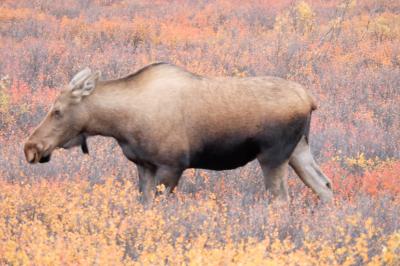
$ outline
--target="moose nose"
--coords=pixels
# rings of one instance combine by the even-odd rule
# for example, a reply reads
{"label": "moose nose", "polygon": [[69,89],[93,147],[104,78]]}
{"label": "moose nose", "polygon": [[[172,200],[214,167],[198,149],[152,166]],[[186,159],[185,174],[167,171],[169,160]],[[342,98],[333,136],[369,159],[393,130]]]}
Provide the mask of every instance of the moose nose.
{"label": "moose nose", "polygon": [[43,144],[39,143],[27,142],[24,147],[24,151],[26,159],[29,163],[37,163],[40,159],[40,155],[43,149]]}

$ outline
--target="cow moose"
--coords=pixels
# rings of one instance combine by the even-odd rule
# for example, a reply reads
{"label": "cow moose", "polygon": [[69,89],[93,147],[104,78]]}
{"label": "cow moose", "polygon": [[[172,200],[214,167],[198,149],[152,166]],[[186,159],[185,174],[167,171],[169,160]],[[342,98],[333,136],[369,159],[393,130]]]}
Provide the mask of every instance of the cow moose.
{"label": "cow moose", "polygon": [[29,137],[24,146],[25,159],[30,163],[40,163],[49,162],[52,151],[58,148],[82,147],[83,152],[88,153],[86,137],[97,135],[106,136],[115,138],[122,149],[124,155],[137,166],[139,179],[139,189],[146,202],[151,202],[154,197],[157,184],[164,184],[170,192],[176,187],[183,171],[189,168],[198,168],[214,170],[224,170],[238,168],[257,158],[262,169],[266,188],[276,198],[288,200],[287,176],[288,164],[292,167],[301,180],[315,192],[322,201],[330,201],[333,196],[331,182],[321,171],[310,151],[308,138],[312,111],[317,107],[312,97],[300,84],[280,78],[268,76],[252,77],[204,77],[167,63],[156,63],[147,66],[132,74],[120,79],[100,81],[100,73],[86,68],[76,74],[55,101],[45,118]]}

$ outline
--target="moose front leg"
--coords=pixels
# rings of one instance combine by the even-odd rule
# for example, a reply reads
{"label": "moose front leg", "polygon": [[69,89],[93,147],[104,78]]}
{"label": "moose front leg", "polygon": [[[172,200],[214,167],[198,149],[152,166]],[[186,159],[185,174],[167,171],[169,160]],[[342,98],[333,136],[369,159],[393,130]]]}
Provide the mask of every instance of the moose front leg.
{"label": "moose front leg", "polygon": [[142,198],[144,203],[147,204],[151,203],[153,200],[155,192],[155,183],[156,185],[154,174],[155,176],[155,172],[154,170],[144,166],[138,165],[137,165],[139,181],[139,190],[142,194]]}
{"label": "moose front leg", "polygon": [[172,192],[177,185],[183,171],[180,169],[169,167],[159,167],[154,170],[145,166],[137,165],[138,172],[139,178],[139,190],[142,194],[144,204],[151,204],[156,194],[156,186],[161,184],[165,186],[167,192]]}
{"label": "moose front leg", "polygon": [[183,170],[177,168],[162,166],[164,167],[159,167],[156,172],[155,179],[156,185],[164,185],[166,188],[167,192],[172,193],[176,186],[177,186]]}

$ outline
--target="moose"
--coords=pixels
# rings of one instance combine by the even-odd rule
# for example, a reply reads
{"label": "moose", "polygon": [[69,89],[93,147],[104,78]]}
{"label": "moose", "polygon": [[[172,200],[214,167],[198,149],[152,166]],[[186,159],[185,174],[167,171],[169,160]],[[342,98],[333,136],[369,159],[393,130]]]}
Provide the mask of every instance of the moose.
{"label": "moose", "polygon": [[83,152],[88,153],[86,139],[90,136],[99,135],[115,138],[122,150],[124,155],[137,166],[139,181],[139,189],[145,202],[152,202],[156,192],[156,185],[163,184],[171,193],[177,185],[183,171],[189,168],[197,168],[215,170],[227,170],[243,166],[256,158],[262,169],[266,189],[275,199],[288,200],[288,189],[287,185],[288,165],[292,167],[301,180],[317,194],[322,201],[330,201],[333,196],[331,181],[322,172],[311,154],[308,139],[309,135],[311,114],[316,108],[315,102],[305,88],[298,83],[272,76],[246,77],[206,77],[194,74],[180,67],[166,63],[156,63],[147,66],[132,74],[120,79],[100,81],[100,72],[92,72],[88,67],[77,73],[56,99],[45,118],[29,137],[24,146],[25,159],[30,163],[43,163],[48,162],[53,151],[58,148],[68,149],[75,146],[81,146]]}

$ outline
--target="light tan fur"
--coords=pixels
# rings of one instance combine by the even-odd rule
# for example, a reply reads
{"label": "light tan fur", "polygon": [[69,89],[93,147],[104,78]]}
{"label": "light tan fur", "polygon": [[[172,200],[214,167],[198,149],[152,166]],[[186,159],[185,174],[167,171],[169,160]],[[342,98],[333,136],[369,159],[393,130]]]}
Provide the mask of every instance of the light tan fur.
{"label": "light tan fur", "polygon": [[[164,183],[173,189],[177,184],[182,171],[189,167],[198,167],[214,169],[228,169],[242,165],[252,158],[258,158],[263,168],[266,180],[266,186],[276,194],[286,193],[283,197],[287,197],[287,188],[277,189],[273,188],[280,178],[285,178],[287,161],[304,133],[307,119],[316,107],[315,102],[308,92],[299,84],[276,77],[252,77],[246,78],[224,77],[209,78],[196,75],[176,66],[165,64],[154,64],[122,79],[107,81],[98,81],[99,74],[84,70],[74,78],[79,81],[74,83],[58,97],[46,118],[30,137],[25,146],[26,157],[29,162],[48,161],[51,151],[58,147],[70,147],[65,143],[78,143],[87,136],[94,135],[110,136],[117,139],[125,155],[139,166],[140,188],[148,199],[157,183]],[[321,189],[304,176],[311,174],[306,171],[296,170],[304,182],[308,184],[318,193]],[[55,113],[58,109],[63,115],[61,120],[56,118]],[[278,180],[270,183],[268,175]],[[297,160],[291,160],[292,165],[298,165]],[[298,156],[305,155],[298,151]],[[79,137],[79,141],[72,140]]]}

